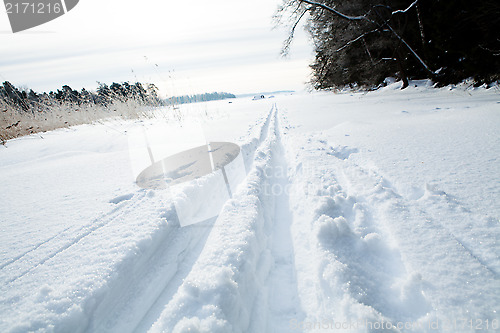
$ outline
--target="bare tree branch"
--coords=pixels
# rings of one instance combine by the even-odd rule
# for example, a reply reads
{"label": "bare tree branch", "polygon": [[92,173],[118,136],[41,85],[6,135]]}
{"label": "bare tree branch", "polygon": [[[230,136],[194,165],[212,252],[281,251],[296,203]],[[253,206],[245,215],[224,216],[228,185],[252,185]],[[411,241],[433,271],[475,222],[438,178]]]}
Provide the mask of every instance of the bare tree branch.
{"label": "bare tree branch", "polygon": [[345,19],[350,20],[365,20],[371,22],[367,17],[367,14],[360,16],[350,16],[342,13],[336,10],[335,9],[318,2],[309,0],[299,0],[297,1],[305,3],[325,9]]}
{"label": "bare tree branch", "polygon": [[375,65],[376,65],[376,63],[373,58],[371,53],[366,42],[364,38],[362,38],[362,41],[366,51],[369,57],[372,64]]}
{"label": "bare tree branch", "polygon": [[339,52],[347,47],[352,44],[370,34],[375,32],[379,30],[378,28],[373,30],[366,32],[362,34],[356,38],[348,42],[343,46],[335,51],[335,52]]}
{"label": "bare tree branch", "polygon": [[392,16],[393,15],[400,13],[405,13],[418,3],[419,0],[415,0],[410,6],[403,10],[397,10],[392,12]]}
{"label": "bare tree branch", "polygon": [[397,38],[407,47],[409,51],[413,54],[426,70],[433,74],[437,74],[433,71],[432,71],[420,57],[411,47],[402,37],[397,34],[395,30],[388,24],[386,24],[387,26],[396,37]]}
{"label": "bare tree branch", "polygon": [[[282,48],[281,55],[284,56],[288,55],[288,53],[290,49],[291,44],[293,40],[296,28],[303,17],[308,11],[310,9],[305,9],[296,20],[291,29],[289,35],[285,41]],[[297,8],[294,12],[296,13],[298,10]]]}
{"label": "bare tree branch", "polygon": [[[364,15],[360,16],[349,16],[342,13],[330,7],[320,3],[314,1],[308,0],[299,0],[300,2],[304,2],[327,10],[345,19],[353,21],[354,20],[363,20],[367,21],[371,23],[376,23],[367,18],[368,13]],[[400,35],[391,27],[387,21],[383,24],[386,25],[396,38],[402,42],[416,58],[422,65],[426,70],[433,74],[435,74],[427,65],[422,59]],[[392,14],[399,12],[406,12],[412,7],[417,4],[418,0],[415,0],[408,8],[403,11],[396,11]],[[380,23],[376,25],[381,26]]]}
{"label": "bare tree branch", "polygon": [[[314,7],[319,7],[332,13],[343,19],[351,21],[365,21],[376,26],[377,28],[371,31],[367,32],[348,42],[342,47],[334,52],[338,52],[346,48],[369,34],[387,27],[392,34],[401,42],[427,71],[432,74],[435,74],[424,61],[415,51],[392,27],[389,23],[390,19],[385,19],[375,10],[382,22],[373,21],[367,16],[373,11],[371,10],[367,11],[364,15],[354,16],[348,15],[322,3],[312,0],[296,0],[301,4],[310,4],[312,7],[305,9],[298,18],[293,25],[289,36],[285,42],[282,54],[286,55],[293,39],[295,30],[302,17],[310,10]],[[396,14],[409,12],[408,11],[412,8],[417,5],[419,0],[415,0],[410,6],[403,10],[391,11],[391,17]],[[297,9],[293,12],[296,13]],[[376,7],[375,5],[372,9]]]}
{"label": "bare tree branch", "polygon": [[426,41],[425,34],[423,24],[421,17],[420,9],[418,3],[416,6],[417,17],[419,25],[420,33],[422,44],[425,50],[426,43],[425,39]]}

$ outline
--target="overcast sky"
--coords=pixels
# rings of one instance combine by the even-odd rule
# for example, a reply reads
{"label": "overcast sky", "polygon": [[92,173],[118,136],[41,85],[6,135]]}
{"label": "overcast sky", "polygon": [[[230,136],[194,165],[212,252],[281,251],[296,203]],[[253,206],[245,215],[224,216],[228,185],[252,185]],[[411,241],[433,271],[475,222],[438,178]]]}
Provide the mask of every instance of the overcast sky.
{"label": "overcast sky", "polygon": [[288,59],[281,58],[279,52],[287,33],[285,29],[272,30],[272,16],[281,0],[195,0],[187,1],[153,0],[134,1],[122,0],[80,0],[79,4],[64,16],[24,32],[12,34],[5,9],[0,14],[0,80],[42,91],[56,90],[66,83],[76,89],[96,89],[97,81],[105,83],[129,81],[152,82],[159,86],[162,96],[167,96],[217,91],[225,91],[238,94],[264,91],[304,89],[310,73],[308,68],[312,55],[312,48],[304,32],[300,30]]}

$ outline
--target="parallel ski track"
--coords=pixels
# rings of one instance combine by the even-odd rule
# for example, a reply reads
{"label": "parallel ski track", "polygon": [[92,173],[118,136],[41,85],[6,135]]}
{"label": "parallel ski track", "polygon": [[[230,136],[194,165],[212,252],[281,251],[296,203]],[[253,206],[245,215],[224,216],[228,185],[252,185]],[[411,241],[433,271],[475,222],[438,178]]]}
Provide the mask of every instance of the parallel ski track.
{"label": "parallel ski track", "polygon": [[271,316],[267,323],[266,332],[289,332],[289,320],[302,320],[305,316],[301,307],[298,292],[295,261],[294,246],[290,228],[293,221],[293,214],[290,209],[289,198],[288,162],[285,157],[283,142],[283,133],[278,110],[276,107],[275,116],[275,132],[277,140],[276,151],[273,152],[273,169],[275,167],[273,185],[270,190],[277,189],[275,201],[272,233],[269,249],[275,262],[273,267],[270,271],[266,284],[268,291],[268,296],[267,305],[263,306]]}
{"label": "parallel ski track", "polygon": [[[94,219],[89,223],[80,227],[75,230],[71,230],[71,227],[66,228],[60,233],[51,237],[35,246],[34,248],[18,256],[12,260],[4,264],[0,269],[17,264],[23,267],[30,263],[29,269],[24,269],[21,273],[7,279],[4,283],[11,283],[21,278],[38,267],[77,244],[85,238],[102,228],[118,220],[129,211],[141,204],[146,195],[145,191],[141,190],[129,200],[122,202],[116,207]],[[28,255],[35,258],[44,250],[48,252],[42,255],[41,259],[33,265]],[[62,246],[59,245],[60,242],[64,242]],[[48,246],[47,250],[43,249]],[[10,271],[14,271],[11,267]]]}
{"label": "parallel ski track", "polygon": [[[165,307],[181,285],[184,278],[188,275],[203,249],[206,240],[212,228],[214,220],[195,225],[181,228],[175,226],[164,232],[157,242],[158,246],[148,252],[140,262],[140,267],[135,267],[134,272],[142,272],[135,275],[131,274],[127,277],[121,277],[111,284],[110,290],[90,319],[85,331],[90,332],[98,331],[103,332],[146,332],[158,318]],[[259,136],[242,145],[242,152],[252,161],[256,150],[267,138],[269,128],[277,107],[273,106],[266,116],[261,121]],[[173,206],[163,214],[169,216],[174,216],[175,212]],[[130,316],[138,316],[134,319],[130,320]],[[127,290],[123,296],[123,288]],[[127,321],[127,325],[122,324]]]}

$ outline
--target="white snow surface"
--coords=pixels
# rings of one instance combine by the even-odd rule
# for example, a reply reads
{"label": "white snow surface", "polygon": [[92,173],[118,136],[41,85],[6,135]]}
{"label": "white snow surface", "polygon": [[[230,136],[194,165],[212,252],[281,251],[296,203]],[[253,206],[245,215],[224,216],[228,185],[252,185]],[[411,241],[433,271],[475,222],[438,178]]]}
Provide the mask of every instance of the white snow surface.
{"label": "white snow surface", "polygon": [[[181,106],[182,117],[159,117],[153,120],[108,122],[59,130],[9,141],[0,151],[0,332],[395,332],[500,332],[500,92],[498,88],[449,87],[436,89],[423,80],[401,91],[398,82],[371,93],[301,93],[254,101],[249,98]],[[229,141],[240,145],[248,175],[215,217],[194,225],[180,227],[173,203],[185,197],[194,198],[210,191],[210,175],[169,190],[148,190],[137,187],[131,154],[130,133],[139,131],[165,133],[166,140],[184,147],[190,138],[182,136],[182,128],[195,122],[205,129],[203,135],[208,141]],[[193,210],[202,209],[206,201],[193,199]]]}

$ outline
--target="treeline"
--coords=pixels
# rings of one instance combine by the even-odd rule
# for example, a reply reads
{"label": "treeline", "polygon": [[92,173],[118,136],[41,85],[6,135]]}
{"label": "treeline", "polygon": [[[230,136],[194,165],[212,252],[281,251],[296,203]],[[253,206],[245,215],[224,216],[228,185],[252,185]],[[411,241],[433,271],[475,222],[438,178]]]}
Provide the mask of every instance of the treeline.
{"label": "treeline", "polygon": [[7,81],[0,85],[0,143],[4,144],[10,139],[29,134],[37,133],[75,125],[86,124],[111,118],[134,119],[145,117],[157,117],[178,119],[182,116],[177,112],[165,112],[155,107],[231,98],[235,98],[235,95],[223,92],[218,92],[161,99],[158,94],[158,88],[153,84],[131,83],[127,82],[107,84],[100,83],[95,92],[84,89],[76,90],[67,85],[55,91],[38,93],[30,89],[20,89]]}
{"label": "treeline", "polygon": [[214,92],[212,93],[208,93],[192,95],[187,95],[175,97],[171,97],[166,100],[166,104],[171,105],[182,104],[202,102],[206,101],[219,100],[234,98],[237,98],[234,94],[223,92]]}
{"label": "treeline", "polygon": [[307,18],[307,28],[314,42],[315,58],[311,66],[313,72],[312,83],[316,89],[325,89],[349,86],[375,87],[381,84],[386,77],[396,77],[402,80],[406,88],[409,79],[429,78],[442,85],[456,83],[471,78],[478,84],[490,83],[500,79],[500,2],[496,0],[389,0],[285,0],[276,17],[282,22],[286,21],[291,26],[290,35],[285,44],[285,53],[289,46],[298,23],[303,18]]}
{"label": "treeline", "polygon": [[133,101],[142,105],[158,106],[164,104],[158,96],[158,88],[153,84],[148,84],[144,85],[138,82],[134,84],[128,82],[107,84],[100,83],[95,93],[84,89],[80,91],[72,89],[70,86],[66,85],[56,91],[38,93],[32,90],[20,90],[7,81],[0,86],[0,97],[5,104],[19,111],[29,112],[33,113],[38,112],[49,112],[56,105],[95,105],[105,107],[109,106],[116,102],[126,102]]}
{"label": "treeline", "polygon": [[43,132],[74,125],[87,124],[109,118],[135,119],[143,117],[154,117],[157,106],[165,105],[165,102],[158,97],[158,88],[152,84],[132,83],[127,82],[121,83],[113,83],[109,85],[101,83],[95,92],[84,89],[78,91],[66,85],[56,91],[38,93],[30,89],[20,89],[8,82],[4,82],[0,87],[0,143],[5,144],[6,140],[29,134]]}

